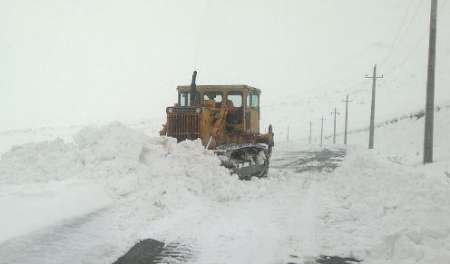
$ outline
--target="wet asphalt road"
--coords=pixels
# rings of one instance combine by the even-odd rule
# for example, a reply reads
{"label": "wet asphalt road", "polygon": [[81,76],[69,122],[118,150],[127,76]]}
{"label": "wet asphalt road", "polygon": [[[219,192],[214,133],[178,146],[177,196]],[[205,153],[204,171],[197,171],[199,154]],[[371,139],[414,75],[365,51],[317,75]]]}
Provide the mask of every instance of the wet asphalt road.
{"label": "wet asphalt road", "polygon": [[[273,156],[271,163],[271,169],[289,170],[297,173],[314,172],[331,172],[337,168],[345,157],[345,149],[327,149],[304,151],[298,151],[284,152]],[[164,243],[150,239],[139,242],[135,245],[123,256],[112,264],[151,264],[174,263],[170,260],[174,260],[177,263],[188,261],[192,256],[188,246],[179,244],[175,244],[165,245]],[[316,259],[307,263],[303,263],[292,261],[284,264],[353,264],[361,261],[351,258],[345,258],[334,256],[320,256]],[[291,254],[290,259],[295,260],[297,256]]]}

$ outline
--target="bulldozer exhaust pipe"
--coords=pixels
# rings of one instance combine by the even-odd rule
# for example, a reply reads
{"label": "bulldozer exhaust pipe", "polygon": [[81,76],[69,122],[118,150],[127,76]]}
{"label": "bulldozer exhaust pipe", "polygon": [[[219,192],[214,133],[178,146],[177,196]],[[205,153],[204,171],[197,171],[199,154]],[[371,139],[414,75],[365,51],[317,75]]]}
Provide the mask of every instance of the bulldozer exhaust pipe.
{"label": "bulldozer exhaust pipe", "polygon": [[197,105],[198,98],[197,97],[198,93],[197,92],[196,85],[197,71],[194,71],[192,77],[191,85],[190,86],[191,89],[190,94],[190,105],[192,106]]}

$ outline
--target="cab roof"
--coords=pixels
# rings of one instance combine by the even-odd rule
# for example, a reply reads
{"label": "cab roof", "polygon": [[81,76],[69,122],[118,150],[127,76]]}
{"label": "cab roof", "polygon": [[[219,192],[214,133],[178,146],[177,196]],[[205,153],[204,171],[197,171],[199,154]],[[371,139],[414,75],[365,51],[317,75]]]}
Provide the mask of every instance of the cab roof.
{"label": "cab roof", "polygon": [[[197,85],[196,87],[197,91],[201,93],[214,92],[243,92],[241,91],[253,92],[257,94],[261,94],[261,90],[257,88],[246,85]],[[184,85],[182,86],[178,86],[177,88],[178,92],[187,92],[191,91],[191,87],[188,85]]]}

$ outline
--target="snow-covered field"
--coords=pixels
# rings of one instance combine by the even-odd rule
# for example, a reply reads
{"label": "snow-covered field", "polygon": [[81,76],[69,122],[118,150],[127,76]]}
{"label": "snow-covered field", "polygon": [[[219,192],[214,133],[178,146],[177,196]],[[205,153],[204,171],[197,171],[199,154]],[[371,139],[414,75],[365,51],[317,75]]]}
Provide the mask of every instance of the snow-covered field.
{"label": "snow-covered field", "polygon": [[[444,109],[437,114],[436,128],[436,163],[425,167],[420,164],[422,120],[407,119],[376,130],[376,151],[366,151],[366,132],[354,133],[349,138],[351,145],[347,148],[345,157],[336,170],[298,170],[299,164],[324,150],[299,143],[278,143],[275,149],[270,176],[264,180],[240,181],[219,165],[219,161],[212,153],[205,151],[199,142],[185,142],[178,144],[172,139],[155,137],[119,123],[85,128],[78,132],[66,130],[59,136],[57,129],[49,136],[34,135],[30,140],[43,139],[48,140],[7,148],[22,142],[2,141],[3,154],[0,163],[0,209],[2,213],[0,239],[0,263],[112,263],[139,240],[148,238],[183,244],[193,252],[191,263],[306,263],[322,255],[360,258],[366,263],[408,264],[413,263],[448,263],[450,259],[450,145],[445,136],[450,132],[450,111]],[[331,152],[341,153],[344,146],[328,146]],[[320,161],[312,159],[309,166],[319,166]]]}
{"label": "snow-covered field", "polygon": [[[409,114],[388,120],[389,125],[385,122],[379,123],[375,133],[375,152],[389,157],[393,162],[415,166],[420,166],[422,159],[424,127],[424,118],[418,110],[418,113]],[[450,104],[448,103],[438,107],[439,111],[435,111],[434,146],[434,160],[438,163],[449,163],[450,159],[450,144],[448,137],[450,130]],[[364,146],[368,146],[368,130],[363,132],[351,133],[348,138],[349,144],[353,145]],[[338,142],[343,142],[342,135],[338,137]],[[327,141],[331,141],[330,137]]]}

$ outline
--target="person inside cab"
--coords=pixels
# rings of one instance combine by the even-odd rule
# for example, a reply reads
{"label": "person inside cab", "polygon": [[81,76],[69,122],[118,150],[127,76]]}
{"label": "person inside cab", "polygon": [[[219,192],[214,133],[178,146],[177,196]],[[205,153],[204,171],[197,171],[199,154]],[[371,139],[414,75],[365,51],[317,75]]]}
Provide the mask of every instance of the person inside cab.
{"label": "person inside cab", "polygon": [[226,101],[226,105],[228,109],[227,123],[232,124],[238,124],[242,122],[242,96],[239,94],[229,94],[227,97]]}

